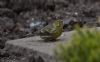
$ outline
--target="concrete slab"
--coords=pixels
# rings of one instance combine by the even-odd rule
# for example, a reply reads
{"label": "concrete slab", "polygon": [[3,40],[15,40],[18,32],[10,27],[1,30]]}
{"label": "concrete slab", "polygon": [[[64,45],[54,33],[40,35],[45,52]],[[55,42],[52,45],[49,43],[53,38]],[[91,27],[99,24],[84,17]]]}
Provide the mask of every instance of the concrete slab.
{"label": "concrete slab", "polygon": [[54,42],[45,42],[38,36],[27,38],[19,39],[15,40],[7,41],[6,45],[6,49],[9,51],[15,52],[18,53],[16,52],[21,52],[21,54],[25,54],[26,55],[30,53],[30,51],[36,53],[32,55],[39,56],[41,56],[44,61],[45,62],[55,62],[54,55],[54,50],[56,46],[60,43],[64,44],[71,38],[73,31],[70,32],[64,32],[58,40]]}

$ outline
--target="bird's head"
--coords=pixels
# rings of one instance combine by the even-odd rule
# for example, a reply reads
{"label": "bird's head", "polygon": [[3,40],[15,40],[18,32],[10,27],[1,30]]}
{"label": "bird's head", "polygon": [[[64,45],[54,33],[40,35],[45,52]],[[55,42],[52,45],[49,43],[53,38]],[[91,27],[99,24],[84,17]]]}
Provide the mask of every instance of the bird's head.
{"label": "bird's head", "polygon": [[57,28],[58,27],[63,27],[63,21],[59,20],[55,20],[57,21],[54,21],[53,26]]}

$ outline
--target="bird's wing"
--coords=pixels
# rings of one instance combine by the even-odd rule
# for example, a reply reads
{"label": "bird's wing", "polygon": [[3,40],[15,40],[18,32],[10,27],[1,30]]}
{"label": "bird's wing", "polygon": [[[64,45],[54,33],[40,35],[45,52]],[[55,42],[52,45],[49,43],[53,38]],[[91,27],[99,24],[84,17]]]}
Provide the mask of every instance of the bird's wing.
{"label": "bird's wing", "polygon": [[41,29],[41,31],[47,31],[51,30],[51,26],[52,28],[51,24],[49,25],[48,25]]}
{"label": "bird's wing", "polygon": [[44,27],[44,28],[40,30],[40,34],[48,34],[46,35],[50,34],[51,28],[50,26],[48,26]]}
{"label": "bird's wing", "polygon": [[50,31],[51,34],[55,33],[57,30],[58,29],[52,28]]}

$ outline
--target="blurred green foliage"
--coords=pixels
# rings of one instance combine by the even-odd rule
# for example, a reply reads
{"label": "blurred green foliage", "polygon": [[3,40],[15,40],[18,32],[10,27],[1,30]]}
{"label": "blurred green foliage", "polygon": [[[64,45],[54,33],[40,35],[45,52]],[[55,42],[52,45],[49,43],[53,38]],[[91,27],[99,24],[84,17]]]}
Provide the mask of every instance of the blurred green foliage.
{"label": "blurred green foliage", "polygon": [[88,29],[82,30],[78,28],[77,30],[76,28],[76,31],[73,35],[73,36],[71,40],[69,40],[69,42],[64,45],[61,44],[56,48],[55,53],[57,60],[57,62],[100,62],[100,33],[96,28],[92,29]]}

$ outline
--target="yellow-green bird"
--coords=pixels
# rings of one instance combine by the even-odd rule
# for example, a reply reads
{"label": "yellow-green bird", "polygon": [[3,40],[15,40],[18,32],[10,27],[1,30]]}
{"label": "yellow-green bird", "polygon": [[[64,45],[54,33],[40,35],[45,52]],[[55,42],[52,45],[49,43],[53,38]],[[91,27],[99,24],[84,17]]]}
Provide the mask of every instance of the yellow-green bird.
{"label": "yellow-green bird", "polygon": [[62,34],[63,30],[63,22],[61,20],[57,20],[55,21],[51,24],[47,25],[47,26],[40,30],[40,37],[45,40],[47,41],[54,40],[55,40]]}

